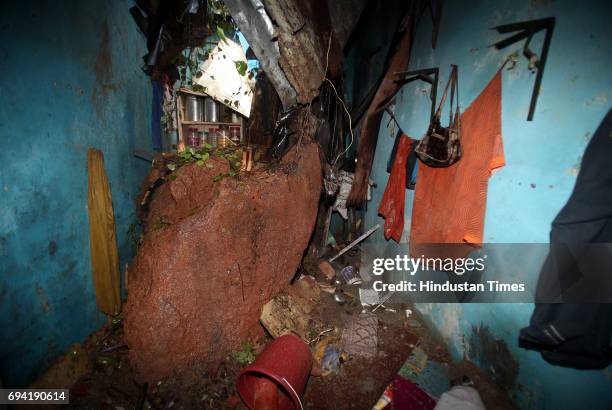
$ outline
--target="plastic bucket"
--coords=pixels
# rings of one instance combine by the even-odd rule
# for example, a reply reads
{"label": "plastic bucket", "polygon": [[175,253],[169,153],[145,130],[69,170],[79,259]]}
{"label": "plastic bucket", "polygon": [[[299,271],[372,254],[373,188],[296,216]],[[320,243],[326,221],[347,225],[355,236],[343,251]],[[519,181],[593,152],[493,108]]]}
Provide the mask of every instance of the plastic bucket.
{"label": "plastic bucket", "polygon": [[[277,338],[267,345],[265,349],[251,365],[241,371],[237,380],[237,390],[242,400],[249,409],[255,409],[256,397],[258,404],[266,403],[265,408],[284,410],[298,410],[303,409],[301,400],[312,366],[312,356],[309,346],[296,336],[292,335],[284,335]],[[271,382],[275,385],[276,389],[271,389]],[[277,403],[268,403],[275,400]]]}

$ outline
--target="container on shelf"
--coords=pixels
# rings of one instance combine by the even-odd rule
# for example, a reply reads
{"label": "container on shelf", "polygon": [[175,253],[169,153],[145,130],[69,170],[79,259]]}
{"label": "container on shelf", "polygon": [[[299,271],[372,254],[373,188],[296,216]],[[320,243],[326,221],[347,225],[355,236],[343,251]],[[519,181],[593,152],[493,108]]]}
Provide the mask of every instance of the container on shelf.
{"label": "container on shelf", "polygon": [[206,144],[210,144],[209,137],[209,131],[202,131],[201,134],[201,145],[203,146]]}
{"label": "container on shelf", "polygon": [[200,134],[196,128],[189,128],[187,133],[187,137],[186,139],[187,145],[193,148],[198,148],[200,145],[201,141]]}
{"label": "container on shelf", "polygon": [[196,96],[190,95],[185,95],[185,121],[204,121],[204,103],[203,99]]}
{"label": "container on shelf", "polygon": [[239,143],[240,141],[240,126],[232,125],[230,125],[229,128],[229,136],[232,141],[236,143]]}
{"label": "container on shelf", "polygon": [[209,122],[219,122],[219,105],[216,101],[209,97],[206,97],[204,103],[204,121]]}
{"label": "container on shelf", "polygon": [[228,145],[229,136],[228,127],[224,125],[221,125],[217,130],[217,146],[222,147],[224,147]]}
{"label": "container on shelf", "polygon": [[211,128],[212,129],[209,129],[208,139],[207,143],[214,147],[218,146],[217,129],[215,128]]}

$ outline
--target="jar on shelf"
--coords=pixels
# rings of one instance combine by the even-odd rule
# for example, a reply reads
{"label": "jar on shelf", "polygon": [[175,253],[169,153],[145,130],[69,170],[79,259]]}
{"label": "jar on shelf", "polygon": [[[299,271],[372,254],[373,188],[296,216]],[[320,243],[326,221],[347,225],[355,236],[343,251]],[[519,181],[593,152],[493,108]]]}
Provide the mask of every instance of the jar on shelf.
{"label": "jar on shelf", "polygon": [[185,121],[204,121],[204,101],[202,98],[192,95],[185,95],[184,99],[185,103]]}
{"label": "jar on shelf", "polygon": [[202,131],[201,134],[201,140],[200,142],[203,147],[206,144],[210,144],[209,137],[209,131]]}
{"label": "jar on shelf", "polygon": [[230,125],[229,128],[229,134],[230,138],[233,142],[238,143],[240,142],[240,126],[232,125]]}
{"label": "jar on shelf", "polygon": [[187,134],[187,136],[186,141],[188,146],[194,148],[198,148],[200,145],[201,139],[200,134],[197,129],[198,128],[189,128]]}
{"label": "jar on shelf", "polygon": [[220,147],[224,147],[228,145],[229,137],[229,131],[227,126],[223,125],[217,129],[217,145]]}
{"label": "jar on shelf", "polygon": [[218,147],[217,128],[211,128],[209,129],[208,138],[208,144],[209,144],[214,147]]}

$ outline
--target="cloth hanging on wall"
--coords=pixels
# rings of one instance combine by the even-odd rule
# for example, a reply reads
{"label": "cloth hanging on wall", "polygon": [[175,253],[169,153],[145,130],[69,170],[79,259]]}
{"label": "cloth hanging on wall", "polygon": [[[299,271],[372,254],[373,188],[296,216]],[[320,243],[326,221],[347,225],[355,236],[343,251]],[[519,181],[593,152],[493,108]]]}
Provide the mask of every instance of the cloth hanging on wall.
{"label": "cloth hanging on wall", "polygon": [[[463,155],[461,160],[449,167],[443,168],[434,168],[420,162],[413,208],[410,241],[410,254],[415,257],[423,255],[430,257],[464,257],[482,244],[488,180],[494,169],[505,166],[501,132],[501,96],[502,92],[501,73],[499,70],[486,87],[461,116],[461,128]],[[447,247],[428,246],[428,244],[458,244]]]}
{"label": "cloth hanging on wall", "polygon": [[[417,171],[418,159],[414,150],[411,150],[407,159],[406,164],[406,189],[414,190],[416,185],[416,175]],[[399,142],[401,138],[404,134],[402,130],[398,129],[393,148],[388,160],[387,165],[387,172],[391,173],[393,165],[396,155]]]}
{"label": "cloth hanging on wall", "polygon": [[164,87],[163,82],[156,80],[151,80],[152,88],[152,110],[151,121],[152,143],[153,150],[158,151],[162,151],[163,148],[162,143],[162,135],[161,118],[163,114],[163,103]]}
{"label": "cloth hanging on wall", "polygon": [[[539,351],[544,359],[551,364],[582,369],[602,369],[612,364],[612,303],[596,303],[607,299],[612,290],[609,272],[612,256],[609,246],[612,242],[612,168],[610,161],[612,154],[612,109],[606,116],[594,134],[585,151],[574,189],[568,201],[553,221],[550,235],[551,249],[541,271],[535,296],[536,300],[549,300],[568,301],[572,303],[537,303],[528,327],[520,330],[519,347]],[[580,248],[587,250],[600,249],[596,257],[581,256]]]}
{"label": "cloth hanging on wall", "polygon": [[384,233],[386,239],[393,238],[396,242],[400,241],[404,225],[404,214],[405,194],[407,173],[406,164],[415,142],[416,141],[403,134],[400,139],[389,179],[378,210],[379,214],[385,218]]}

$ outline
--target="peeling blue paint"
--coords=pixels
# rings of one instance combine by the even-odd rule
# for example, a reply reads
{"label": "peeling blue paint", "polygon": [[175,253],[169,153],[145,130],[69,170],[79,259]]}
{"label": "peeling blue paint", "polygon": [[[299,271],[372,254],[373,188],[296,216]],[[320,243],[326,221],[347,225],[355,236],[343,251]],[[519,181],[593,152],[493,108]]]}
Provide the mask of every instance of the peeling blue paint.
{"label": "peeling blue paint", "polygon": [[[521,56],[517,68],[503,73],[503,140],[507,165],[490,178],[485,223],[485,241],[501,243],[544,243],[548,241],[551,221],[570,195],[586,143],[610,107],[609,96],[612,92],[610,42],[612,27],[608,22],[612,7],[605,1],[580,2],[567,0],[546,2],[502,0],[494,2],[483,0],[468,3],[457,0],[445,1],[437,48],[431,49],[431,22],[425,16],[417,32],[409,69],[418,69],[439,66],[442,88],[452,64],[459,64],[460,100],[463,109],[467,108],[492,77],[508,55],[523,45],[497,52],[487,46],[502,37],[488,28],[496,25],[552,16],[557,20],[534,120],[526,121],[534,77],[527,69],[525,59]],[[607,409],[612,401],[612,382],[609,371],[580,371],[552,366],[543,361],[538,353],[519,349],[517,343],[519,329],[528,323],[534,305],[526,304],[419,304],[418,308],[447,343],[454,359],[459,360],[465,355],[484,369],[490,369],[491,365],[473,342],[473,329],[484,326],[490,331],[492,340],[503,342],[518,365],[518,378],[509,393],[519,407],[527,409]],[[423,86],[412,82],[398,94],[395,113],[404,131],[414,138],[420,138],[427,128],[430,105]],[[371,178],[379,185],[374,189],[372,203],[367,210],[365,227],[382,222],[376,212],[387,181],[386,163],[392,148],[395,132],[385,129],[389,119],[386,114],[382,122]],[[406,191],[404,243],[409,235],[413,191]],[[540,262],[534,257],[533,270],[525,273],[532,281],[539,274]],[[531,49],[539,50],[543,36],[541,32],[533,40]],[[382,231],[371,236],[370,241],[383,242]]]}
{"label": "peeling blue paint", "polygon": [[148,78],[140,70],[141,56],[146,53],[145,40],[137,30],[127,10],[134,4],[127,0],[108,2],[99,0],[86,2],[71,0],[63,2],[32,1],[27,3],[11,2],[3,4],[0,16],[0,140],[0,321],[0,376],[5,387],[21,387],[30,382],[71,343],[83,341],[88,334],[103,324],[105,317],[97,311],[92,285],[89,251],[89,227],[87,205],[87,148],[94,147],[102,149],[112,192],[121,264],[122,268],[133,251],[127,232],[135,217],[135,195],[148,166],[132,156],[134,148],[148,149],[150,145],[150,87]]}

